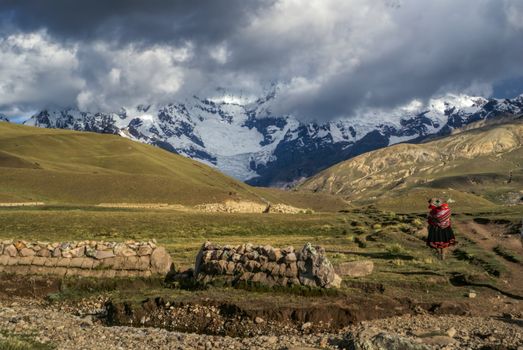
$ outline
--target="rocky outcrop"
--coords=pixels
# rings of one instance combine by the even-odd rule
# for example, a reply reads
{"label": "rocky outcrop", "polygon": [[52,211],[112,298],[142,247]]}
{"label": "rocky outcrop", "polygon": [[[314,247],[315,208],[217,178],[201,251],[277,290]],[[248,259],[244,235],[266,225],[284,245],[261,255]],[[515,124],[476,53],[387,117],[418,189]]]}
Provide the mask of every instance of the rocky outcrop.
{"label": "rocky outcrop", "polygon": [[215,280],[221,280],[234,285],[241,282],[255,283],[268,286],[305,286],[325,288],[340,288],[341,278],[336,274],[332,265],[326,257],[324,249],[318,246],[314,247],[308,242],[301,250],[297,251],[291,246],[284,248],[275,248],[269,245],[261,246],[256,246],[249,243],[236,246],[226,245],[222,246],[208,242],[204,243],[197,256],[195,264],[195,278],[204,283],[209,283]]}
{"label": "rocky outcrop", "polygon": [[140,242],[128,241],[124,243],[97,241],[65,242],[58,242],[54,243],[5,240],[0,243],[0,272],[23,274],[45,274],[67,276],[114,277],[164,275],[171,270],[172,260],[165,248],[157,246],[154,242]]}

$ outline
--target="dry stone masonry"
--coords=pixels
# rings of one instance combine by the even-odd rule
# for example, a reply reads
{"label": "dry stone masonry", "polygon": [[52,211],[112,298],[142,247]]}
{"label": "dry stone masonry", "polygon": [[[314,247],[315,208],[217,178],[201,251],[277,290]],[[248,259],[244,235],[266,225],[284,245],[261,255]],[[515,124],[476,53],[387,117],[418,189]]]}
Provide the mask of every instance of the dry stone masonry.
{"label": "dry stone masonry", "polygon": [[62,276],[118,277],[124,277],[164,275],[171,270],[172,260],[165,248],[157,246],[154,241],[146,242],[139,242],[129,241],[122,243],[97,241],[63,242],[52,243],[46,242],[34,242],[6,240],[0,242],[0,272],[23,274],[46,274]]}
{"label": "dry stone masonry", "polygon": [[236,246],[225,245],[221,246],[206,242],[199,251],[195,265],[195,275],[198,280],[204,283],[209,283],[215,280],[224,280],[229,283],[234,284],[244,282],[250,282],[270,286],[306,286],[328,288],[339,288],[341,281],[340,277],[336,274],[332,265],[326,257],[324,249],[318,246],[314,247],[308,242],[301,250],[297,251],[291,246],[280,249],[268,245],[264,246],[257,246],[250,244],[244,244]]}

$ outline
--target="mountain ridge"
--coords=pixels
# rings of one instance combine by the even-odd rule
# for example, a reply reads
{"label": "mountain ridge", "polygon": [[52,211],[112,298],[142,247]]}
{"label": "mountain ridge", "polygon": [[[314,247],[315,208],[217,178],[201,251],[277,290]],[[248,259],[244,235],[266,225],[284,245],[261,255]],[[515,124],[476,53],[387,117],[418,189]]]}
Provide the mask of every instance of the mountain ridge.
{"label": "mountain ridge", "polygon": [[366,112],[357,118],[343,119],[321,123],[304,123],[292,116],[274,116],[270,110],[277,92],[273,91],[254,101],[237,101],[230,99],[203,99],[196,96],[181,103],[173,103],[159,106],[141,105],[131,109],[123,109],[117,113],[96,113],[82,112],[74,109],[56,110],[44,110],[31,117],[25,124],[39,127],[58,128],[114,134],[157,146],[216,167],[228,175],[256,186],[286,186],[303,180],[332,165],[368,151],[407,141],[420,142],[427,138],[450,134],[454,130],[482,120],[517,114],[523,111],[523,96],[505,100],[487,99],[462,95],[451,95],[429,101],[428,108],[420,103],[412,103],[397,109],[390,114],[374,111]]}
{"label": "mountain ridge", "polygon": [[399,203],[410,193],[425,190],[435,195],[449,192],[467,194],[472,202],[506,204],[512,201],[517,205],[519,197],[523,198],[523,162],[523,115],[501,124],[496,123],[461,132],[424,143],[413,144],[403,143],[365,153],[324,170],[302,183],[297,189],[339,195],[350,201],[389,200]]}

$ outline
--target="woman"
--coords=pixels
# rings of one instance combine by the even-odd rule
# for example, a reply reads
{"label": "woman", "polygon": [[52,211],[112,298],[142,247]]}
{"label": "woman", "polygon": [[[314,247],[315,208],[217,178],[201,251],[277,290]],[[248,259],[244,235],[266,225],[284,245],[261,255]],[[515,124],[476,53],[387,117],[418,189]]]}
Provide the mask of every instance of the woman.
{"label": "woman", "polygon": [[432,248],[436,249],[441,260],[445,259],[445,249],[452,245],[456,244],[455,236],[451,226],[451,211],[447,203],[444,203],[441,199],[433,198],[429,200],[428,229],[427,245]]}

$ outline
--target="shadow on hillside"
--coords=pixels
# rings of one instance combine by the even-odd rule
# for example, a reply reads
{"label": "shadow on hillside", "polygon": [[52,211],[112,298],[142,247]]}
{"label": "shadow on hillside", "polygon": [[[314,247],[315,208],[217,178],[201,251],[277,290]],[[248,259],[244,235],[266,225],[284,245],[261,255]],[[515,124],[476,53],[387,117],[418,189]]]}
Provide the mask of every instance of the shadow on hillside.
{"label": "shadow on hillside", "polygon": [[516,300],[523,300],[523,296],[511,293],[500,289],[487,283],[481,283],[469,281],[465,275],[459,274],[455,274],[449,278],[449,281],[453,286],[458,287],[470,286],[479,287],[484,287],[498,292],[501,294]]}
{"label": "shadow on hillside", "polygon": [[406,254],[390,252],[361,252],[341,250],[327,249],[326,252],[331,253],[345,254],[356,255],[374,259],[384,259],[388,260],[393,259],[409,260],[414,260],[413,256]]}

